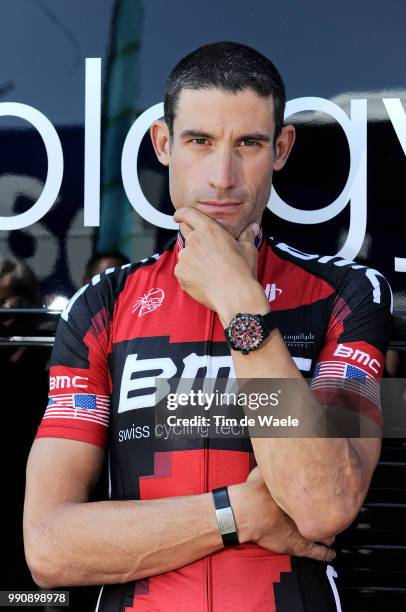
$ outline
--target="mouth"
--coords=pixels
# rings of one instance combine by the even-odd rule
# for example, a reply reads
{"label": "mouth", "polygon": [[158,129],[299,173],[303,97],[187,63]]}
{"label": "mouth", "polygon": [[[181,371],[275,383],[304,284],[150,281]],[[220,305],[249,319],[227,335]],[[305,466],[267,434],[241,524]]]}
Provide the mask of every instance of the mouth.
{"label": "mouth", "polygon": [[223,213],[235,211],[242,203],[233,201],[198,201],[197,203],[198,207],[207,212],[219,212]]}

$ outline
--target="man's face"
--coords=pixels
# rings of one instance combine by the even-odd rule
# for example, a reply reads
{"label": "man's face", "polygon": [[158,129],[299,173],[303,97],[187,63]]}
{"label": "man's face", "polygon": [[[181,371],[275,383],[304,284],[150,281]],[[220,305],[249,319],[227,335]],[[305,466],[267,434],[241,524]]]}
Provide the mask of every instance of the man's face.
{"label": "man's face", "polygon": [[[185,206],[194,207],[223,225],[236,238],[252,222],[259,223],[270,196],[273,170],[277,167],[273,142],[275,125],[272,99],[260,97],[252,90],[248,89],[236,94],[214,89],[182,90],[178,100],[172,138],[166,142],[160,156],[158,148],[154,142],[160,160],[169,166],[169,182],[171,199],[176,209]],[[168,130],[165,123],[160,130]]]}

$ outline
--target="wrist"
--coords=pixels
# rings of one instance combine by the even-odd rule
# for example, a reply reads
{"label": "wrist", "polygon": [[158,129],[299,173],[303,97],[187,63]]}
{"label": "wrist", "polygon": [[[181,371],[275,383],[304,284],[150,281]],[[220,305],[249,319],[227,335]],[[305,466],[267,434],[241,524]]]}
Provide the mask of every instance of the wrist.
{"label": "wrist", "polygon": [[253,280],[252,283],[246,284],[238,288],[238,295],[231,291],[225,300],[215,308],[217,312],[223,327],[227,327],[234,316],[238,313],[247,313],[264,315],[270,311],[270,306],[262,285],[258,282]]}
{"label": "wrist", "polygon": [[260,482],[253,481],[229,486],[228,491],[231,505],[233,509],[239,542],[242,544],[249,542],[254,542],[259,539],[258,526],[255,522],[258,518],[255,512],[256,503],[255,502],[255,496],[259,494]]}

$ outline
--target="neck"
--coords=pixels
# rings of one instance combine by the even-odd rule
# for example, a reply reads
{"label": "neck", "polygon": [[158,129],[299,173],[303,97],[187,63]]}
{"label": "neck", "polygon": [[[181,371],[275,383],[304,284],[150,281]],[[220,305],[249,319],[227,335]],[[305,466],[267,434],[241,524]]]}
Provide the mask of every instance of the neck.
{"label": "neck", "polygon": [[[263,241],[263,232],[261,226],[255,238],[255,246],[256,246],[259,251],[259,249]],[[177,236],[177,242],[179,250],[184,248],[185,246],[185,239],[180,230],[179,228]]]}

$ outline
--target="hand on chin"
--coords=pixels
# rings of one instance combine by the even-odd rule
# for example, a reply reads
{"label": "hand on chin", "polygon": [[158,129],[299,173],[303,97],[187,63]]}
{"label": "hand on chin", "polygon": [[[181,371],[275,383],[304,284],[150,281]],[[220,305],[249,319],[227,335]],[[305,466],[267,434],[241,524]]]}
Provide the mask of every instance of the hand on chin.
{"label": "hand on chin", "polygon": [[223,305],[226,305],[242,292],[249,291],[253,284],[257,285],[257,262],[258,254],[255,244],[255,237],[259,227],[255,224],[251,224],[235,237],[233,228],[224,227],[221,223],[193,207],[183,207],[175,212],[175,220],[180,223],[182,233],[185,238],[185,246],[178,254],[178,262],[175,268],[175,275],[183,289],[196,300],[219,313]]}

